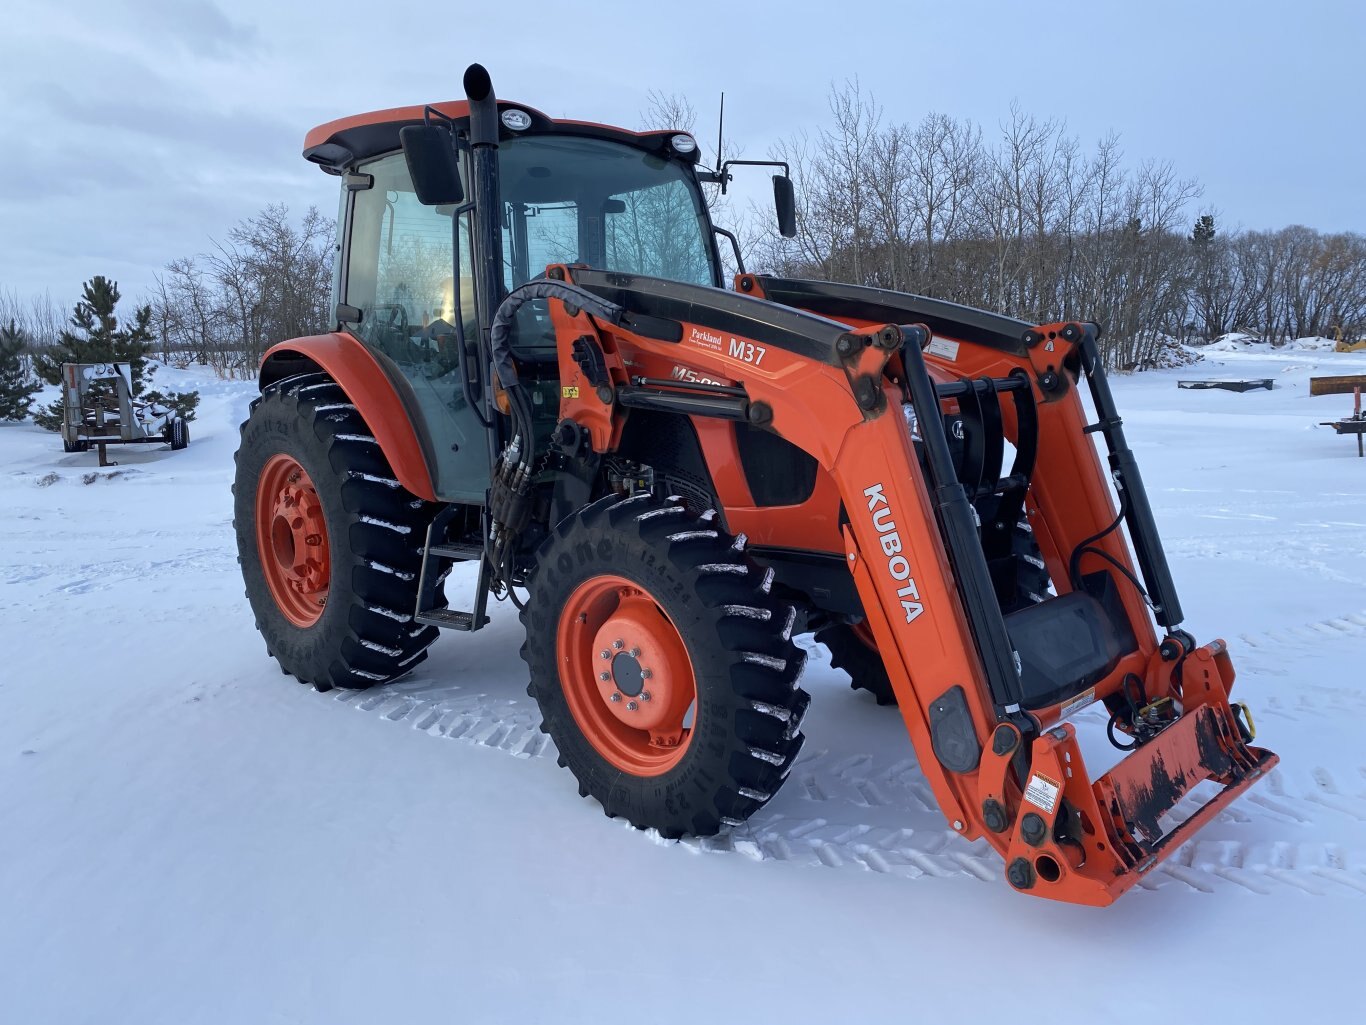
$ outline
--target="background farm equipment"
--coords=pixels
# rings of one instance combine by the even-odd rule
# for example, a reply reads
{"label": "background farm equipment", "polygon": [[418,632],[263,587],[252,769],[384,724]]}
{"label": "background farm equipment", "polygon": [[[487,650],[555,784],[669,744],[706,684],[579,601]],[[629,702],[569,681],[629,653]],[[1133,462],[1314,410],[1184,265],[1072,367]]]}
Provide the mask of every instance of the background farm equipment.
{"label": "background farm equipment", "polygon": [[1334,327],[1335,351],[1340,353],[1361,352],[1366,352],[1366,337],[1360,337],[1352,339],[1345,335],[1340,327]]}
{"label": "background farm equipment", "polygon": [[187,421],[172,408],[134,398],[130,363],[116,362],[91,364],[65,363],[62,369],[63,422],[61,428],[64,449],[67,453],[88,451],[92,445],[98,449],[99,465],[107,466],[106,449],[107,445],[167,443],[172,450],[182,450],[190,443]]}
{"label": "background farm equipment", "polygon": [[1349,391],[1354,395],[1353,414],[1333,421],[1320,422],[1324,426],[1330,426],[1340,435],[1356,437],[1359,457],[1366,457],[1366,412],[1362,405],[1362,391],[1366,384],[1366,375],[1352,375],[1333,378],[1316,378],[1311,381],[1311,388],[1316,384],[1319,389],[1311,394],[1337,394]]}

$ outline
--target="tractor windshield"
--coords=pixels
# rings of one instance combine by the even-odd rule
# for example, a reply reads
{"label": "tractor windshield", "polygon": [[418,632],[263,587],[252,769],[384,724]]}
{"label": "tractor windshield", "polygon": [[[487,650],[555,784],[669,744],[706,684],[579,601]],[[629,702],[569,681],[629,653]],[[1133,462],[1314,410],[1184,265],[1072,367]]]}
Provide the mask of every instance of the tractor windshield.
{"label": "tractor windshield", "polygon": [[548,264],[578,262],[602,269],[635,273],[702,285],[719,285],[707,211],[694,178],[683,165],[626,145],[582,136],[529,136],[506,141],[500,146],[500,185],[504,206],[504,267],[509,288],[542,274]]}

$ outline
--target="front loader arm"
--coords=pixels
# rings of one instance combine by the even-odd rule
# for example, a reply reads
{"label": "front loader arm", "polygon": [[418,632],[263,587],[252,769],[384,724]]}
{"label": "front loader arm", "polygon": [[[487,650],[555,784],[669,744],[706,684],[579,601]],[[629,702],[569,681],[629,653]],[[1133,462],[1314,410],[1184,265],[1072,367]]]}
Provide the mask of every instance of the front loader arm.
{"label": "front loader arm", "polygon": [[[1227,696],[1234,673],[1221,641],[1197,649],[1185,632],[1175,631],[1159,646],[1141,598],[1132,588],[1111,602],[1108,614],[1128,620],[1128,647],[1076,688],[1055,679],[1062,697],[1042,701],[1024,685],[1020,660],[1027,623],[1010,628],[994,598],[969,494],[955,473],[940,412],[945,402],[978,403],[1023,391],[1038,410],[1041,473],[1029,493],[1055,569],[1115,514],[1075,390],[1085,361],[1095,342],[1080,325],[1047,325],[1036,343],[1006,348],[959,339],[955,369],[984,369],[982,377],[946,384],[943,367],[932,367],[935,332],[925,324],[898,324],[841,314],[842,322],[739,294],[626,275],[559,266],[551,271],[620,310],[611,324],[570,302],[551,301],[563,383],[560,416],[585,428],[597,453],[610,453],[632,408],[651,408],[704,419],[743,421],[772,431],[808,453],[835,482],[842,503],[844,555],[924,772],[952,829],[968,838],[983,837],[1007,859],[1007,879],[1019,890],[1077,903],[1108,904],[1277,761],[1272,753],[1253,747]],[[1137,738],[1144,743],[1104,777],[1091,781],[1067,715],[1099,699],[1117,715],[1137,687],[1153,725]],[[1222,787],[1217,795],[1177,828],[1159,821],[1203,779]],[[1121,535],[1112,532],[1092,541],[1091,563],[1133,573]],[[1078,615],[1098,602],[1071,587],[1076,574],[1055,572],[1056,608]],[[1072,621],[1035,612],[1031,621],[1055,632]],[[652,371],[671,362],[693,369],[683,379]],[[1120,484],[1142,489],[1129,455]],[[913,408],[923,457],[902,408]]]}

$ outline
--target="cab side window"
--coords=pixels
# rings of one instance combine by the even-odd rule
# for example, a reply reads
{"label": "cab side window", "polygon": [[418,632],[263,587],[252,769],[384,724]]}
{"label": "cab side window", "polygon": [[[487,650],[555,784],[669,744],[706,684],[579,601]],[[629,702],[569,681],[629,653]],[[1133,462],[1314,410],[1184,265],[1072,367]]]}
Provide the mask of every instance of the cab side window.
{"label": "cab side window", "polygon": [[401,152],[362,166],[359,170],[373,177],[373,187],[356,193],[352,217],[349,269],[345,302],[363,311],[357,334],[401,363],[422,358],[424,342],[440,329],[439,321],[449,326],[454,320],[455,293],[452,284],[452,238],[450,210],[420,205],[413,190]]}
{"label": "cab side window", "polygon": [[402,153],[395,153],[359,166],[356,171],[372,176],[372,187],[353,193],[343,302],[360,310],[360,321],[348,327],[370,350],[387,358],[393,372],[406,381],[411,402],[416,402],[418,427],[433,466],[438,496],[451,501],[481,501],[488,481],[488,457],[484,431],[470,402],[462,368],[470,366],[474,352],[460,353],[456,331],[457,317],[462,321],[468,348],[477,335],[468,217],[461,218],[461,276],[458,282],[452,277],[452,208],[419,204]]}

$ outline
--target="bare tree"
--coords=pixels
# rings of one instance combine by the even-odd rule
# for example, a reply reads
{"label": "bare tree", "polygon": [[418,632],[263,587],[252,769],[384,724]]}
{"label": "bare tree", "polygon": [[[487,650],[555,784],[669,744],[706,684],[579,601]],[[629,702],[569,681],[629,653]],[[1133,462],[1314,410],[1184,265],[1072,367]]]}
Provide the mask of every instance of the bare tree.
{"label": "bare tree", "polygon": [[164,356],[183,352],[227,375],[251,375],[269,344],[324,329],[329,321],[334,223],[313,207],[296,223],[283,205],[273,205],[230,229],[223,241],[212,241],[210,253],[173,259],[158,278],[152,298],[153,320]]}

